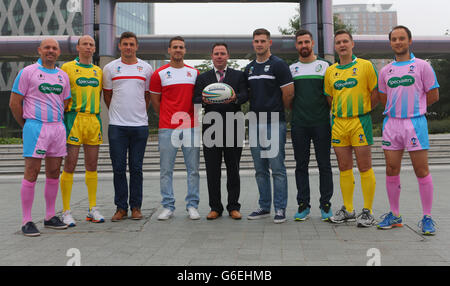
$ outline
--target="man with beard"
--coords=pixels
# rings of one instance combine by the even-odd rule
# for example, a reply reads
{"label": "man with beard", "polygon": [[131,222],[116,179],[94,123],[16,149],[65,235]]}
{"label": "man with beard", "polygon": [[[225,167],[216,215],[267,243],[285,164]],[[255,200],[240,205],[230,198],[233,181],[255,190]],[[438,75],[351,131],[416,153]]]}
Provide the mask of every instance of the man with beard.
{"label": "man with beard", "polygon": [[410,50],[412,39],[411,31],[406,26],[396,26],[389,34],[390,43],[395,55],[395,61],[384,67],[380,72],[379,81],[380,100],[385,106],[384,114],[382,147],[384,151],[386,162],[386,186],[391,212],[383,216],[384,220],[376,226],[380,229],[388,229],[398,226],[402,226],[402,218],[399,211],[399,201],[401,189],[399,174],[404,150],[406,149],[409,153],[418,182],[423,212],[423,218],[419,223],[423,235],[435,235],[434,222],[431,217],[431,212],[433,197],[433,182],[428,167],[428,151],[429,147],[427,123],[425,115],[428,106],[438,101],[439,97],[438,84],[434,70],[428,62],[414,57]]}
{"label": "man with beard", "polygon": [[330,115],[330,107],[324,94],[324,77],[326,70],[330,65],[330,63],[316,56],[313,51],[314,43],[311,32],[305,30],[299,30],[296,34],[296,41],[295,46],[299,54],[299,61],[289,66],[294,80],[295,94],[293,102],[292,111],[291,131],[292,141],[296,163],[295,178],[296,178],[298,211],[293,218],[298,221],[304,221],[309,217],[310,209],[310,189],[308,169],[310,157],[310,145],[312,139],[314,146],[316,159],[318,164],[320,179],[320,203],[321,217],[323,221],[328,221],[332,215],[330,199],[333,193],[333,183],[330,159],[331,138]]}

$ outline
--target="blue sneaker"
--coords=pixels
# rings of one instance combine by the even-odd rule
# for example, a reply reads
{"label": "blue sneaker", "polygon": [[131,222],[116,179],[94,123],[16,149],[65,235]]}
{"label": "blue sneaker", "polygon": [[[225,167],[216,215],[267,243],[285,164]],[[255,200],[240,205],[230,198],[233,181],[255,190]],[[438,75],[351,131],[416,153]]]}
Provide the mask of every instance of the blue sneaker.
{"label": "blue sneaker", "polygon": [[432,219],[431,216],[426,215],[425,214],[423,218],[418,224],[419,228],[421,228],[423,234],[426,235],[435,235],[435,230],[434,225],[435,227],[435,223]]}
{"label": "blue sneaker", "polygon": [[269,216],[270,215],[270,211],[265,210],[261,208],[259,208],[250,214],[247,218],[250,220],[254,220],[264,218]]}
{"label": "blue sneaker", "polygon": [[384,220],[376,225],[378,229],[390,229],[394,227],[401,227],[403,226],[402,221],[402,217],[400,216],[396,216],[391,212],[385,214],[380,217],[380,218]]}
{"label": "blue sneaker", "polygon": [[294,216],[294,220],[297,221],[304,221],[308,218],[309,218],[310,211],[310,207],[308,207],[308,205],[304,203],[301,203],[299,206],[298,211]]}
{"label": "blue sneaker", "polygon": [[276,211],[274,218],[274,223],[284,223],[286,220],[285,211],[284,209],[280,209]]}
{"label": "blue sneaker", "polygon": [[333,215],[331,208],[329,204],[326,204],[322,207],[320,207],[321,213],[321,217],[322,221],[330,221],[330,219]]}

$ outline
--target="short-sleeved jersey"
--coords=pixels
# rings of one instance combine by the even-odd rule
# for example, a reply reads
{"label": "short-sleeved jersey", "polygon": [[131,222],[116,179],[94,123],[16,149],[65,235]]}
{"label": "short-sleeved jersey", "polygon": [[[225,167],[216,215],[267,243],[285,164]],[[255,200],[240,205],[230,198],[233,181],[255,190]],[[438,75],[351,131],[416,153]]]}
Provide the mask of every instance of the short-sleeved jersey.
{"label": "short-sleeved jersey", "polygon": [[366,114],[371,111],[371,93],[377,86],[377,73],[375,68],[370,61],[354,57],[353,55],[353,60],[350,64],[344,65],[337,63],[328,68],[325,75],[324,84],[325,94],[332,97],[332,104],[331,111],[334,116],[343,118],[360,116]]}
{"label": "short-sleeved jersey", "polygon": [[308,63],[303,63],[299,61],[289,66],[294,81],[295,93],[293,102],[292,119],[292,125],[301,126],[317,126],[323,124],[329,124],[330,120],[330,111],[326,97],[324,94],[324,79],[325,73],[330,64],[330,63],[321,58],[317,57],[315,61]]}
{"label": "short-sleeved jersey", "polygon": [[66,73],[57,67],[54,69],[48,69],[42,66],[39,61],[36,63],[28,66],[21,70],[17,76],[13,85],[12,92],[19,94],[23,96],[23,119],[34,119],[43,122],[62,122],[64,114],[64,100],[71,98],[70,91],[70,82]]}
{"label": "short-sleeved jersey", "polygon": [[385,66],[381,71],[379,77],[379,91],[387,95],[387,100],[385,110],[383,114],[390,117],[399,118],[410,118],[420,116],[426,113],[427,109],[427,98],[426,93],[431,90],[439,87],[435,73],[433,69],[429,63],[423,60],[416,58],[412,54],[411,60],[403,62],[393,62]]}
{"label": "short-sleeved jersey", "polygon": [[[166,64],[155,71],[152,77],[150,85],[150,92],[152,93],[161,95],[160,107],[159,128],[175,129],[180,128],[191,128],[198,125],[194,117],[194,106],[192,101],[194,94],[194,88],[196,79],[199,74],[198,70],[187,65],[181,68],[175,68],[170,66],[170,64]],[[190,123],[185,120],[173,120],[177,122],[172,124],[172,120],[179,116],[183,117],[181,113],[183,113],[188,114],[190,118]]]}
{"label": "short-sleeved jersey", "polygon": [[99,114],[101,111],[101,104],[100,99],[102,88],[102,71],[98,66],[90,64],[90,65],[81,64],[77,58],[73,61],[63,64],[61,68],[63,70],[68,74],[70,80],[71,90],[71,98],[68,106],[65,111],[67,112],[71,111],[94,114]]}
{"label": "short-sleeved jersey", "polygon": [[[247,65],[244,72],[248,80],[250,91],[249,97],[250,103],[250,110],[256,113],[267,112],[279,112],[279,118],[281,121],[285,121],[284,107],[282,97],[282,93],[281,88],[290,84],[293,84],[292,76],[288,65],[283,60],[278,57],[271,55],[267,61],[260,63],[254,60]],[[269,113],[267,118],[271,118]]]}
{"label": "short-sleeved jersey", "polygon": [[139,59],[137,63],[129,65],[122,62],[121,57],[106,65],[103,70],[103,88],[106,90],[112,90],[113,94],[109,108],[109,124],[121,126],[148,126],[148,117],[146,108],[145,93],[148,89],[153,70],[149,64]]}

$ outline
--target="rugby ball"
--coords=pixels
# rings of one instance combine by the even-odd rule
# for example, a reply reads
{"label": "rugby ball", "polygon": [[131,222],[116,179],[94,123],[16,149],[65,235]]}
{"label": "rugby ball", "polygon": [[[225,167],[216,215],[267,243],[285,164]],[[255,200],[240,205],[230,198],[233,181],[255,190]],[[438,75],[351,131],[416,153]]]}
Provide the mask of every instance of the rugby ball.
{"label": "rugby ball", "polygon": [[204,89],[202,93],[202,96],[209,101],[213,103],[222,103],[231,97],[232,97],[233,93],[233,88],[230,86],[224,83],[213,83],[204,88]]}

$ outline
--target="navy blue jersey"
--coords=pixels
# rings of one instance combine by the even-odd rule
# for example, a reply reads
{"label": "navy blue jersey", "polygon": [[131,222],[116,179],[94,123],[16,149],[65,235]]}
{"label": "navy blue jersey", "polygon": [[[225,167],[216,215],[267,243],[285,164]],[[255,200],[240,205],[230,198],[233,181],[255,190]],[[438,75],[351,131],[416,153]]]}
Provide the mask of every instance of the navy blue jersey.
{"label": "navy blue jersey", "polygon": [[[285,121],[284,107],[282,99],[282,94],[281,87],[288,85],[293,83],[292,75],[288,66],[283,60],[278,57],[271,55],[267,61],[263,63],[259,63],[255,60],[248,64],[244,72],[248,80],[250,91],[250,110],[256,113],[265,112],[279,112],[279,117],[281,121]],[[271,116],[268,113],[268,118]]]}

